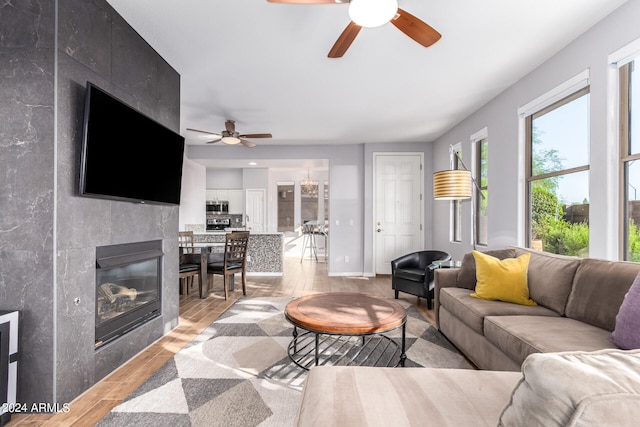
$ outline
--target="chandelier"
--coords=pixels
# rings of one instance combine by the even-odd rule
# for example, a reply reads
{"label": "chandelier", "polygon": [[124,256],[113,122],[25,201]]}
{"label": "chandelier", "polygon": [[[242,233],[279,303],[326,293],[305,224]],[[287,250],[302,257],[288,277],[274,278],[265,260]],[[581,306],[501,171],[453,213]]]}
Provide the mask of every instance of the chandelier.
{"label": "chandelier", "polygon": [[302,194],[308,196],[306,197],[310,197],[312,196],[317,195],[318,188],[318,184],[310,178],[309,171],[308,169],[307,177],[302,180],[301,183],[301,188]]}

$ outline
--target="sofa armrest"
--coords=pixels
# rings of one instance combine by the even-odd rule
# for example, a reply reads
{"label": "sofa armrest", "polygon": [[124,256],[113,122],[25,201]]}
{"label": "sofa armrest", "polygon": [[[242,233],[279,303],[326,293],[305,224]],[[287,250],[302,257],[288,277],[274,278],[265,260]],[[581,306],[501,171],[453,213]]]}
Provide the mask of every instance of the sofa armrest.
{"label": "sofa armrest", "polygon": [[440,329],[439,324],[439,296],[441,288],[450,287],[457,287],[457,279],[460,268],[441,268],[434,270],[434,310],[437,328]]}

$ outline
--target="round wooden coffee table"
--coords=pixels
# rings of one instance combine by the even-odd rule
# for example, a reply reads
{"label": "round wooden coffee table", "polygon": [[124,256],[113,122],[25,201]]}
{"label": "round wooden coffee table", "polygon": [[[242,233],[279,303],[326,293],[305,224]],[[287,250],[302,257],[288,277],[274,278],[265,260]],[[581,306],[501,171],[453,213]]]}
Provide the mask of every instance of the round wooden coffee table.
{"label": "round wooden coffee table", "polygon": [[[307,370],[311,364],[350,364],[380,366],[404,366],[405,358],[405,329],[407,317],[404,308],[394,301],[373,297],[365,294],[336,292],[308,295],[294,300],[287,304],[284,314],[287,320],[294,325],[293,338],[288,349],[290,359],[300,367]],[[383,334],[402,327],[400,347],[394,339]],[[303,334],[298,334],[298,328],[305,330]]]}

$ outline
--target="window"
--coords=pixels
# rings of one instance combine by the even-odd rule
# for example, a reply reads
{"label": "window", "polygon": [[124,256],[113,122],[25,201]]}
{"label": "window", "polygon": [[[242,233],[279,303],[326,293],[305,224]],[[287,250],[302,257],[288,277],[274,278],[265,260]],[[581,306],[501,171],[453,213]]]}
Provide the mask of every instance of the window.
{"label": "window", "polygon": [[[450,235],[450,240],[458,243],[462,241],[462,200],[453,200],[451,203],[451,218],[450,222],[451,226]],[[450,159],[452,170],[464,169],[459,161],[458,156],[462,157],[461,144],[459,143],[452,147]]]}
{"label": "window", "polygon": [[639,192],[640,188],[640,74],[635,65],[636,59],[626,64],[620,68],[620,123],[621,165],[623,189],[623,229],[624,259],[630,261],[640,261],[640,196]]}
{"label": "window", "polygon": [[488,143],[486,137],[475,142],[476,149],[475,154],[475,179],[478,187],[473,189],[476,193],[475,202],[475,243],[482,246],[488,246],[488,220],[487,216],[488,196],[488,181],[487,177],[488,155]]}
{"label": "window", "polygon": [[295,184],[292,182],[285,182],[283,183],[277,183],[277,187],[278,195],[277,199],[278,221],[278,232],[294,231],[295,226],[294,215],[295,211],[294,207],[295,203]]}
{"label": "window", "polygon": [[526,148],[527,214],[528,247],[554,253],[584,257],[588,256],[589,234],[589,88],[586,87],[526,117]]}

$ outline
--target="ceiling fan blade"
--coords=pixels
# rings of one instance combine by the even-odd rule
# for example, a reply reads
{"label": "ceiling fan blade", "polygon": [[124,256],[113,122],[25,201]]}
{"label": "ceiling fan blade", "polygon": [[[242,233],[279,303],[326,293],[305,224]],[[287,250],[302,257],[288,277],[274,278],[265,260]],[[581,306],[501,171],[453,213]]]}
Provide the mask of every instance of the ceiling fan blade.
{"label": "ceiling fan blade", "polygon": [[424,22],[407,12],[399,8],[398,9],[397,14],[390,22],[408,36],[423,46],[428,47],[434,44],[441,38],[441,34]]}
{"label": "ceiling fan blade", "polygon": [[268,2],[276,3],[291,4],[335,4],[348,3],[350,0],[268,0]]}
{"label": "ceiling fan blade", "polygon": [[220,139],[222,138],[220,138],[213,140],[204,142],[207,144],[211,144],[216,143],[222,140]]}
{"label": "ceiling fan blade", "polygon": [[195,132],[202,133],[210,135],[219,135],[219,134],[211,132],[201,130],[190,128],[186,128],[187,131],[191,131]]}
{"label": "ceiling fan blade", "polygon": [[240,138],[272,138],[272,134],[268,133],[263,133],[261,134],[247,134],[239,135]]}
{"label": "ceiling fan blade", "polygon": [[235,121],[231,120],[227,120],[225,123],[225,127],[227,131],[231,133],[235,132]]}
{"label": "ceiling fan blade", "polygon": [[256,146],[256,144],[247,140],[241,139],[240,138],[240,143],[249,148],[252,148]]}
{"label": "ceiling fan blade", "polygon": [[362,27],[352,21],[351,21],[339,37],[331,49],[328,55],[329,58],[338,58],[343,56],[346,52],[360,31]]}

